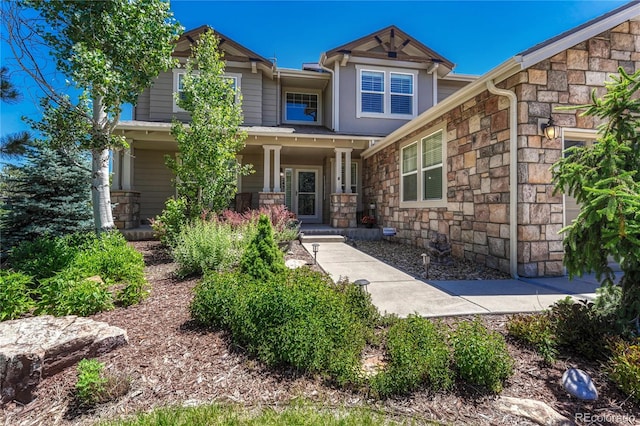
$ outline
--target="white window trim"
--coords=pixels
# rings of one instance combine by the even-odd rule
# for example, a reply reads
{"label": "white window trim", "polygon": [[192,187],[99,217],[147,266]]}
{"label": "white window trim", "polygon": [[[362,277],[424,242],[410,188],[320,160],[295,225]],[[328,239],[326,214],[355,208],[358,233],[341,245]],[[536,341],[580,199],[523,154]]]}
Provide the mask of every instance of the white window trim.
{"label": "white window trim", "polygon": [[[434,208],[447,207],[447,157],[446,122],[440,125],[433,127],[422,133],[417,137],[403,143],[399,146],[399,176],[400,208]],[[434,166],[422,167],[422,139],[429,137],[438,132],[442,133],[442,199],[433,199],[425,200],[424,197],[422,173],[426,170],[432,169],[438,166]],[[417,144],[417,151],[418,160],[416,174],[417,172],[417,201],[404,201],[402,197],[404,193],[403,189],[402,150],[413,144]]]}
{"label": "white window trim", "polygon": [[[418,80],[419,70],[413,70],[393,68],[379,67],[367,65],[356,65],[356,118],[380,118],[401,119],[408,120],[417,117],[418,101]],[[383,104],[384,112],[380,113],[362,112],[362,92],[361,88],[362,74],[365,71],[384,73],[384,100]],[[413,79],[412,110],[412,114],[391,114],[391,74],[398,74],[411,75]],[[400,94],[398,95],[410,96],[406,94]]]}
{"label": "white window trim", "polygon": [[[322,91],[318,90],[311,89],[297,88],[292,88],[288,87],[283,89],[282,106],[282,113],[283,123],[292,124],[296,124],[318,126],[322,125],[323,121],[323,117],[322,112],[323,108],[322,99]],[[286,97],[288,93],[311,94],[316,95],[318,100],[317,121],[315,122],[292,120],[287,120],[286,109]]]}
{"label": "white window trim", "polygon": [[[172,101],[173,111],[174,113],[181,112],[187,112],[178,106],[177,102],[178,86],[180,75],[186,75],[186,69],[173,69],[173,82]],[[235,102],[238,102],[241,91],[241,87],[242,73],[225,73],[223,77],[234,79],[236,84]],[[192,72],[196,75],[199,75],[199,71],[195,70]]]}

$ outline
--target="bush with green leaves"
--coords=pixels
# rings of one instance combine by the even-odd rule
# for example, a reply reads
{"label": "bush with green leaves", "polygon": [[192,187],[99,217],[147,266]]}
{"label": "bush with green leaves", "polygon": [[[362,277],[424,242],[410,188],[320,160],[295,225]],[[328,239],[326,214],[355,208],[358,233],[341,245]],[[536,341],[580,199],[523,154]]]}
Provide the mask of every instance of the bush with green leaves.
{"label": "bush with green leaves", "polygon": [[632,398],[636,403],[640,404],[640,339],[637,339],[635,343],[631,344],[622,340],[618,340],[611,345],[612,356],[607,363],[606,370],[610,379],[615,383],[617,387]]}
{"label": "bush with green leaves", "polygon": [[34,307],[34,303],[30,295],[31,291],[32,279],[31,277],[22,273],[8,270],[0,270],[0,321],[15,319],[30,311]]}
{"label": "bush with green leaves", "polygon": [[177,240],[182,230],[190,221],[190,217],[188,216],[187,201],[183,198],[169,198],[165,203],[165,207],[161,214],[151,221],[151,225],[156,237],[160,240],[162,244],[169,247],[173,247]]}
{"label": "bush with green leaves", "polygon": [[240,271],[256,279],[266,281],[272,277],[282,273],[285,269],[283,254],[279,249],[274,239],[272,226],[269,218],[265,215],[261,215],[257,227],[257,231],[248,245],[242,256],[240,263]]}
{"label": "bush with green leaves", "polygon": [[545,362],[552,363],[556,358],[558,354],[557,344],[553,325],[550,312],[545,312],[527,315],[516,315],[509,318],[507,322],[507,329],[510,335],[525,343],[537,351],[543,358]]}
{"label": "bush with green leaves", "polygon": [[607,342],[609,336],[615,335],[616,321],[615,315],[602,315],[595,309],[593,302],[582,301],[576,302],[569,297],[554,304],[551,309],[551,319],[558,346],[565,352],[580,355],[591,360],[605,360],[610,354]]}
{"label": "bush with green leaves", "polygon": [[43,280],[40,285],[38,291],[39,298],[36,302],[36,314],[48,314],[58,316],[72,315],[87,316],[100,312],[114,309],[113,296],[105,283],[97,280],[82,279],[67,277],[63,273],[54,277]]}
{"label": "bush with green leaves", "polygon": [[104,364],[94,359],[82,359],[77,366],[77,380],[75,388],[75,396],[80,405],[87,406],[93,406],[97,404],[114,400],[128,392],[130,385],[129,379],[115,375],[106,373]]}
{"label": "bush with green leaves", "polygon": [[459,323],[456,329],[451,335],[454,359],[459,377],[471,384],[483,386],[494,392],[500,392],[503,387],[503,382],[513,374],[513,361],[508,351],[504,337],[497,332],[488,330],[481,319],[477,318],[473,321],[467,321]]}
{"label": "bush with green leaves", "polygon": [[268,280],[256,279],[244,274],[231,273],[223,274],[208,274],[196,288],[191,310],[193,318],[205,325],[229,329],[234,343],[271,366],[291,366],[301,372],[320,373],[342,384],[357,382],[360,363],[360,354],[365,344],[365,332],[361,320],[352,312],[344,293],[338,291],[326,275],[302,268],[270,276]]}
{"label": "bush with green leaves", "polygon": [[411,315],[407,318],[398,321],[388,330],[386,346],[388,364],[385,369],[371,378],[371,390],[374,395],[381,397],[405,394],[425,385],[436,391],[452,389],[455,374],[451,368],[451,352],[447,342],[447,333],[443,327],[417,315]]}
{"label": "bush with green leaves", "polygon": [[177,274],[182,277],[193,275],[201,275],[207,271],[225,271],[237,266],[248,243],[256,233],[255,227],[252,223],[248,222],[238,227],[233,227],[225,222],[197,220],[183,227],[172,248],[172,255],[178,266]]}

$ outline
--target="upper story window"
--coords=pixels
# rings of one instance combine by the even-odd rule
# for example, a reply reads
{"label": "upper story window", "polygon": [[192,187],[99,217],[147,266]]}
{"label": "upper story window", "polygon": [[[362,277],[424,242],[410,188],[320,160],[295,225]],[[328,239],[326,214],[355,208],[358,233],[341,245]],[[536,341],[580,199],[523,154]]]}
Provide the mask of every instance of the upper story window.
{"label": "upper story window", "polygon": [[308,124],[312,125],[321,124],[321,93],[310,90],[293,90],[289,91],[287,90],[284,97],[285,101],[283,106],[284,110],[284,122],[296,124]]}
{"label": "upper story window", "polygon": [[445,192],[446,188],[445,172],[443,160],[446,156],[444,138],[442,128],[428,133],[417,141],[408,142],[401,147],[400,167],[401,171],[401,206],[410,207],[415,205],[426,206],[441,206],[446,204]]}
{"label": "upper story window", "polygon": [[[173,92],[177,94],[178,98],[184,99],[184,79],[186,72],[181,69],[173,69]],[[235,93],[235,102],[238,103],[241,87],[241,81],[242,75],[238,73],[225,73],[224,76],[230,83]],[[184,110],[178,106],[175,98],[173,98],[173,112],[184,112]],[[194,75],[198,75],[198,71],[194,71]]]}
{"label": "upper story window", "polygon": [[356,66],[358,79],[357,86],[357,117],[390,118],[410,119],[416,116],[417,102],[416,90],[417,70],[401,70]]}

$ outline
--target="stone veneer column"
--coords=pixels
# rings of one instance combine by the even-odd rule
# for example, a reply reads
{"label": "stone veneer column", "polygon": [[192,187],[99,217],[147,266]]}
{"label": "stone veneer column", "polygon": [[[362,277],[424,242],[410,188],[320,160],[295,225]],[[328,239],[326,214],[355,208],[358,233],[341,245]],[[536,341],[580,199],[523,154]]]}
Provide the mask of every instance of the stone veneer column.
{"label": "stone veneer column", "polygon": [[113,212],[114,223],[118,229],[132,229],[140,226],[140,192],[136,191],[124,190],[122,191],[111,191],[111,200],[114,205]]}
{"label": "stone veneer column", "polygon": [[357,227],[356,215],[357,207],[357,193],[352,193],[348,194],[344,193],[333,193],[330,197],[330,222],[332,227],[337,228],[353,228]]}
{"label": "stone veneer column", "polygon": [[258,202],[259,207],[270,207],[278,205],[285,205],[285,192],[258,192],[259,197]]}

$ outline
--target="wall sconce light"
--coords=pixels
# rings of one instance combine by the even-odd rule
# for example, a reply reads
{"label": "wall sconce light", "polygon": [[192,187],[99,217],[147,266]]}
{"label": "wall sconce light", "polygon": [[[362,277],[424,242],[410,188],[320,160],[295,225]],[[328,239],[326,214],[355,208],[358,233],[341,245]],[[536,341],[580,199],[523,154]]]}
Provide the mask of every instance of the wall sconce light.
{"label": "wall sconce light", "polygon": [[284,172],[282,168],[280,170],[280,177],[284,177]]}
{"label": "wall sconce light", "polygon": [[314,263],[317,264],[317,255],[319,248],[319,243],[313,243],[312,246],[314,257]]}
{"label": "wall sconce light", "polygon": [[560,128],[557,126],[555,124],[552,117],[550,117],[547,123],[541,123],[540,128],[543,134],[548,140],[552,140],[558,138],[560,133]]}

